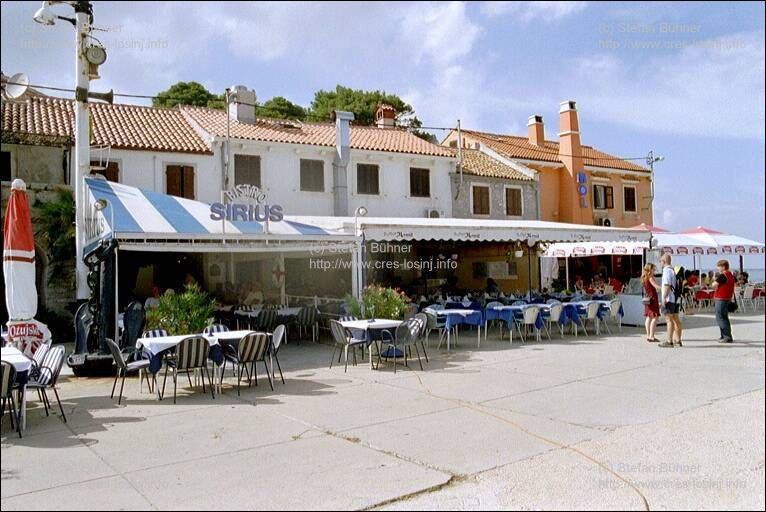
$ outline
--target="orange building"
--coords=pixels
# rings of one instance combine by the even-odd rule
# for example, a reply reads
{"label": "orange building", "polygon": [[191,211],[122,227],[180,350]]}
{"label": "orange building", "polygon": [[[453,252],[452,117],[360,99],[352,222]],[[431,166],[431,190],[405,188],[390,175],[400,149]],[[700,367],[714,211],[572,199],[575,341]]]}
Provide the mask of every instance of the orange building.
{"label": "orange building", "polygon": [[[460,136],[464,147],[479,150],[501,161],[514,161],[538,171],[540,198],[540,220],[621,227],[630,227],[643,223],[652,224],[652,175],[648,168],[581,144],[577,109],[574,100],[560,104],[558,142],[545,140],[543,118],[537,114],[528,118],[528,137],[496,134],[462,129]],[[441,144],[457,147],[459,134],[453,129]]]}

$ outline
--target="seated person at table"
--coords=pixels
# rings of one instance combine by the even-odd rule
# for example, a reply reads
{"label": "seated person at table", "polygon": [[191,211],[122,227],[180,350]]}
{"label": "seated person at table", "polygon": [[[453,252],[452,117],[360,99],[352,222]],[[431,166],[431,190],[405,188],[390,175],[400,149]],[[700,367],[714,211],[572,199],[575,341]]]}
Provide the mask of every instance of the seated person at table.
{"label": "seated person at table", "polygon": [[490,277],[491,278],[487,278],[486,285],[486,293],[487,293],[491,296],[496,296],[500,293],[500,289],[494,279]]}
{"label": "seated person at table", "polygon": [[581,276],[577,275],[575,278],[575,282],[574,286],[576,291],[584,291],[585,287],[585,284]]}
{"label": "seated person at table", "polygon": [[744,285],[748,284],[749,280],[749,276],[747,272],[740,272],[737,278],[737,284],[740,285]]}
{"label": "seated person at table", "polygon": [[692,272],[689,276],[687,280],[687,284],[689,287],[693,287],[697,285],[699,278],[696,272]]}
{"label": "seated person at table", "polygon": [[262,304],[264,300],[264,296],[261,290],[257,286],[257,284],[251,284],[249,288],[248,292],[243,302],[245,305],[249,305]]}
{"label": "seated person at table", "polygon": [[622,283],[614,276],[609,279],[609,284],[612,288],[614,293],[617,294],[621,293],[622,287]]}
{"label": "seated person at table", "polygon": [[152,296],[146,299],[144,306],[145,309],[150,309],[155,308],[159,306],[160,289],[156,286],[152,286]]}
{"label": "seated person at table", "polygon": [[709,281],[706,273],[702,273],[699,282],[700,289],[706,289],[708,285]]}

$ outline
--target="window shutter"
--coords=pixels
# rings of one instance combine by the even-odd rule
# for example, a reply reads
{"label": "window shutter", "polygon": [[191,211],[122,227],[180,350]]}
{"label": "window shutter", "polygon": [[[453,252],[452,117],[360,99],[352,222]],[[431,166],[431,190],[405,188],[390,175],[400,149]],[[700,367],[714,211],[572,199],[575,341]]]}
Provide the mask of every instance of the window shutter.
{"label": "window shutter", "polygon": [[189,199],[195,199],[194,176],[194,171],[193,167],[189,166],[183,166],[183,190],[182,197]]}
{"label": "window shutter", "polygon": [[300,159],[300,189],[303,191],[309,191],[324,192],[324,162],[320,160]]}
{"label": "window shutter", "polygon": [[523,212],[522,213],[521,194],[521,190],[514,188],[506,188],[506,214],[509,216],[521,216]]}
{"label": "window shutter", "polygon": [[181,166],[171,165],[166,167],[166,193],[169,195],[180,197],[182,196],[181,183]]}
{"label": "window shutter", "polygon": [[490,211],[489,204],[489,189],[486,187],[478,186],[473,188],[473,213],[477,215],[489,215]]}
{"label": "window shutter", "polygon": [[[117,162],[108,162],[108,163],[105,169],[92,169],[92,174],[98,174],[105,177],[109,182],[119,183],[119,167]],[[90,163],[91,167],[99,167],[103,165],[103,162],[97,161],[92,160]]]}
{"label": "window shutter", "polygon": [[235,185],[246,184],[261,188],[261,161],[260,156],[254,155],[242,155],[238,154],[234,156]]}
{"label": "window shutter", "polygon": [[430,174],[429,169],[421,168],[410,168],[410,195],[413,197],[430,197]]}
{"label": "window shutter", "polygon": [[364,194],[379,195],[379,169],[378,165],[364,164],[357,164],[357,193]]}
{"label": "window shutter", "polygon": [[614,200],[613,187],[608,185],[605,189],[606,203],[605,207],[608,209],[613,209],[614,207]]}

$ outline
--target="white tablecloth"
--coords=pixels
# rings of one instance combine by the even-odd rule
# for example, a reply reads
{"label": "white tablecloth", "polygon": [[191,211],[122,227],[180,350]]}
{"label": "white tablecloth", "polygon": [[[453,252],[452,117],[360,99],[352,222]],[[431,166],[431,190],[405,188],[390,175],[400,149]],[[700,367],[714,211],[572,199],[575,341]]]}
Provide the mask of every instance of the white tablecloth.
{"label": "white tablecloth", "polygon": [[24,355],[24,354],[14,347],[3,347],[1,351],[1,359],[12,364],[17,372],[24,372],[29,370],[32,364],[32,360]]}
{"label": "white tablecloth", "polygon": [[366,320],[344,321],[339,323],[346,328],[358,330],[379,329],[395,328],[402,324],[403,321],[386,319],[374,319],[373,322]]}
{"label": "white tablecloth", "polygon": [[[144,352],[150,355],[155,355],[165,350],[178,345],[181,341],[195,335],[177,335],[175,336],[154,337],[144,338],[138,338],[136,342],[136,348],[139,349],[143,348]],[[213,346],[218,344],[217,338],[210,336],[204,336],[212,347]]]}
{"label": "white tablecloth", "polygon": [[[283,316],[292,316],[296,315],[301,311],[302,307],[282,307],[277,310],[278,315]],[[239,310],[234,313],[237,315],[255,317],[261,312],[263,308],[259,308],[251,311],[245,311]]]}

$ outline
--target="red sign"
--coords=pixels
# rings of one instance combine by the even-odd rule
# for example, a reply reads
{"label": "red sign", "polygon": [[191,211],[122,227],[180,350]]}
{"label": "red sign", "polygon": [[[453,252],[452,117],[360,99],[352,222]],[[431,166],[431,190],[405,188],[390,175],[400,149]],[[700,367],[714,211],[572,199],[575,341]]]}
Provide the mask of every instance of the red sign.
{"label": "red sign", "polygon": [[627,254],[627,248],[622,246],[615,246],[613,249],[613,253],[616,254]]}
{"label": "red sign", "polygon": [[672,247],[663,247],[661,250],[663,254],[673,254],[673,250]]}
{"label": "red sign", "polygon": [[752,254],[758,254],[760,251],[758,247],[752,246],[749,248],[749,252]]}
{"label": "red sign", "polygon": [[704,249],[701,247],[694,247],[692,251],[694,255],[704,255]]}
{"label": "red sign", "polygon": [[591,254],[604,254],[605,252],[605,248],[601,246],[594,246],[591,250]]}
{"label": "red sign", "polygon": [[572,254],[575,255],[585,255],[586,253],[586,249],[583,247],[574,247],[572,251]]}
{"label": "red sign", "polygon": [[31,357],[40,345],[44,342],[51,339],[51,334],[46,325],[35,320],[28,321],[8,322],[8,334],[9,344],[16,347],[18,350]]}
{"label": "red sign", "polygon": [[732,254],[732,250],[731,246],[723,246],[722,249],[722,253],[725,254]]}
{"label": "red sign", "polygon": [[682,255],[688,255],[689,253],[689,251],[687,247],[679,247],[677,250],[677,254]]}
{"label": "red sign", "polygon": [[707,249],[707,254],[710,255],[718,254],[718,252],[716,248],[712,247]]}
{"label": "red sign", "polygon": [[745,254],[746,252],[745,247],[743,246],[737,246],[735,249],[735,253],[738,254]]}

